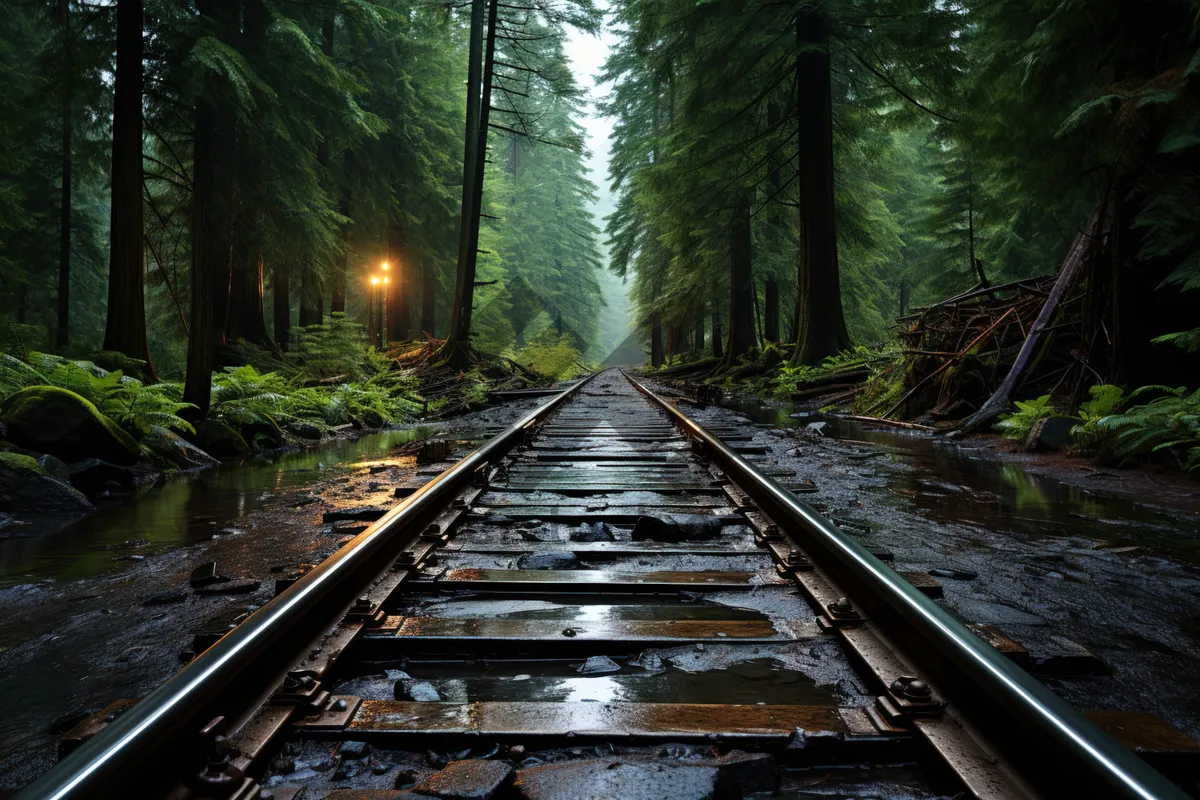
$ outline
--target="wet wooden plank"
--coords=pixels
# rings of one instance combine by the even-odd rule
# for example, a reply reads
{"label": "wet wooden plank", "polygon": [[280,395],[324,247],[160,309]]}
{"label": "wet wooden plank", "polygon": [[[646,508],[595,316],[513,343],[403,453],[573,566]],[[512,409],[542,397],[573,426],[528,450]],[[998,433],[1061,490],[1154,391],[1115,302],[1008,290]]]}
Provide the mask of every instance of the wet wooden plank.
{"label": "wet wooden plank", "polygon": [[[512,505],[497,509],[475,507],[471,509],[475,513],[499,513],[511,520],[576,521],[586,522],[603,521],[613,524],[634,524],[639,517],[669,514],[696,514],[702,511],[717,511],[722,509],[709,507],[701,509],[695,507],[667,505],[653,506],[630,506],[610,508],[596,508],[585,505],[558,505],[554,506],[532,505],[525,506]],[[746,525],[745,520],[729,514],[715,515],[721,525]]]}
{"label": "wet wooden plank", "polygon": [[[649,505],[696,508],[694,507],[729,507],[730,503],[722,499],[710,496],[702,496],[656,495],[652,493],[635,491],[618,493],[611,497],[594,499],[587,502],[588,507],[620,508],[625,507],[641,507]],[[510,496],[498,491],[492,491],[477,499],[472,506],[479,507],[500,508],[530,504],[530,498],[525,495],[516,495]],[[536,498],[537,505],[545,507],[568,506],[580,506],[580,500],[564,495],[556,497],[547,492],[548,497]]]}
{"label": "wet wooden plank", "polygon": [[583,591],[630,590],[652,591],[705,591],[746,590],[768,583],[774,584],[784,582],[772,575],[764,576],[754,572],[695,572],[673,571],[627,572],[607,570],[516,570],[463,568],[448,569],[434,583],[435,588],[466,588],[499,591],[527,590],[577,592]]}
{"label": "wet wooden plank", "polygon": [[493,482],[489,487],[490,491],[500,493],[518,493],[541,492],[551,493],[574,497],[613,494],[629,492],[650,492],[674,495],[694,495],[725,496],[722,487],[716,484],[687,484],[683,483],[655,484],[643,483],[618,485],[611,481],[603,483],[576,482],[558,482],[552,486],[549,482],[541,483],[531,483],[519,482],[507,484]]}
{"label": "wet wooden plank", "polygon": [[804,730],[812,742],[818,739],[814,734],[825,733],[847,735],[851,733],[836,706],[602,703],[574,702],[504,702],[434,703],[364,700],[346,727],[345,734],[360,737],[400,738],[439,735],[480,735],[484,741],[529,736],[565,737],[569,734],[614,740],[668,738],[673,741],[726,737],[752,737],[787,742],[798,728]]}
{"label": "wet wooden plank", "polygon": [[421,616],[406,618],[393,636],[421,646],[441,644],[464,643],[474,646],[485,640],[509,646],[522,643],[550,647],[565,642],[572,644],[597,643],[610,647],[676,646],[696,642],[778,643],[819,638],[822,634],[814,620],[780,623],[780,630],[768,620],[732,620],[662,619],[650,620],[620,619],[580,621],[557,619],[460,619]]}
{"label": "wet wooden plank", "polygon": [[738,556],[762,554],[762,550],[744,537],[731,542],[699,542],[683,544],[670,544],[651,541],[628,542],[620,541],[586,542],[555,541],[547,542],[526,542],[475,543],[459,539],[444,548],[448,552],[475,553],[540,553],[553,552],[573,553],[578,556],[652,556],[673,555]]}

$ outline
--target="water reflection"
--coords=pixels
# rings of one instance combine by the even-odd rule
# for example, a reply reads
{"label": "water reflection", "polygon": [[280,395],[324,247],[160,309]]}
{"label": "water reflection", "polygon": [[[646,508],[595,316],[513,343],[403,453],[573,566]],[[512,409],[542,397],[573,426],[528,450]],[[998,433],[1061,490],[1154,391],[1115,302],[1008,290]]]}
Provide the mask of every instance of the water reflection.
{"label": "water reflection", "polygon": [[[1195,563],[1200,561],[1200,515],[1174,512],[1063,482],[1051,476],[1028,471],[1023,464],[998,459],[974,441],[958,442],[914,431],[866,427],[861,423],[830,417],[823,433],[849,445],[846,457],[855,472],[878,474],[885,489],[904,504],[937,521],[965,523],[1035,537],[1072,535],[1102,540],[1110,543],[1151,545],[1164,554]],[[818,418],[791,419],[791,405],[742,397],[721,402],[723,406],[745,414],[757,423],[784,428],[805,426]],[[898,465],[901,469],[872,469],[877,463]]]}
{"label": "water reflection", "polygon": [[133,498],[115,498],[88,517],[64,525],[62,519],[47,514],[25,527],[9,529],[0,544],[0,588],[47,579],[72,580],[93,576],[120,566],[122,557],[139,556],[192,544],[223,533],[236,533],[228,525],[249,512],[312,485],[318,474],[325,475],[412,462],[410,457],[385,458],[393,447],[430,435],[432,428],[393,429],[350,440],[337,440],[298,451],[286,452],[201,472],[176,475],[156,485],[142,487]]}

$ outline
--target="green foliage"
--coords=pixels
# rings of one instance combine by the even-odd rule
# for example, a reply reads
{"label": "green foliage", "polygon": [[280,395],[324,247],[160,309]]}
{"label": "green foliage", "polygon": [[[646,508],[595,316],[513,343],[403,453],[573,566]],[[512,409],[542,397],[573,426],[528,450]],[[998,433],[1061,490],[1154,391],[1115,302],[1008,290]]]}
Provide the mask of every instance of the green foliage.
{"label": "green foliage", "polygon": [[1102,457],[1119,462],[1154,456],[1169,456],[1180,468],[1190,471],[1200,470],[1200,389],[1189,393],[1186,389],[1154,386],[1140,389],[1130,395],[1130,399],[1151,391],[1165,391],[1166,395],[1148,403],[1132,406],[1120,413],[1103,417],[1095,423],[1101,437],[1099,444]]}
{"label": "green foliage", "polygon": [[1102,384],[1089,387],[1089,399],[1079,405],[1077,416],[1081,423],[1072,428],[1072,438],[1078,445],[1087,446],[1096,442],[1102,436],[1098,423],[1107,416],[1114,414],[1121,405],[1124,398],[1124,391],[1118,385]]}
{"label": "green foliage", "polygon": [[828,379],[839,373],[862,369],[891,360],[891,354],[879,351],[861,345],[836,355],[825,358],[817,366],[784,364],[763,389],[780,398],[789,398],[807,383]]}
{"label": "green foliage", "polygon": [[516,360],[524,366],[555,381],[570,380],[585,371],[581,363],[582,354],[575,345],[576,339],[570,334],[556,335],[552,330],[541,335],[522,350]]}
{"label": "green foliage", "polygon": [[75,361],[43,353],[31,352],[27,363],[6,354],[0,354],[0,401],[24,388],[36,385],[47,385],[69,390],[88,400],[104,415],[136,436],[146,435],[153,425],[184,432],[193,432],[192,425],[178,415],[190,405],[180,402],[178,385],[168,383],[147,385],[118,371],[109,372],[88,361]]}
{"label": "green foliage", "polygon": [[360,380],[379,370],[371,363],[367,355],[367,333],[364,326],[350,319],[344,314],[339,313],[331,315],[326,323],[293,329],[293,340],[298,342],[293,360],[299,365],[304,376],[311,379],[343,378],[349,380]]}
{"label": "green foliage", "polygon": [[1050,395],[1044,395],[1032,400],[1015,402],[1016,411],[1002,416],[996,427],[1002,431],[1005,438],[1022,441],[1026,438],[1038,422],[1051,416],[1055,413],[1051,403]]}

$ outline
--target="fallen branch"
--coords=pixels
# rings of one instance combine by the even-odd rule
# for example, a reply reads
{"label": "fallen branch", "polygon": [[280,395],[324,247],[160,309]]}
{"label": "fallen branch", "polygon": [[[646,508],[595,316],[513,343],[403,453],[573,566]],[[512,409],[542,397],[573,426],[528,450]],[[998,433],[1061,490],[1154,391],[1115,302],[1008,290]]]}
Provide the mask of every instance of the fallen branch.
{"label": "fallen branch", "polygon": [[964,433],[971,432],[1008,410],[1014,393],[1023,381],[1025,373],[1044,334],[1050,327],[1060,302],[1073,287],[1094,249],[1107,213],[1104,204],[1093,213],[1087,228],[1077,234],[1052,290],[1030,330],[1014,363],[1001,385],[981,407],[961,424],[958,430]]}

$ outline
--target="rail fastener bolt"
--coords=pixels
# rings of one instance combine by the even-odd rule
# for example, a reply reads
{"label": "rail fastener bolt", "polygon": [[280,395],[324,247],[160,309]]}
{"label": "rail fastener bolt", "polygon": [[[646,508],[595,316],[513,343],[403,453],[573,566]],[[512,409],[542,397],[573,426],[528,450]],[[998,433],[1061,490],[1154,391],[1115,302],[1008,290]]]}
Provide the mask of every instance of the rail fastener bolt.
{"label": "rail fastener bolt", "polygon": [[929,702],[932,698],[932,690],[925,682],[914,676],[901,676],[891,683],[889,688],[893,695],[915,703]]}

